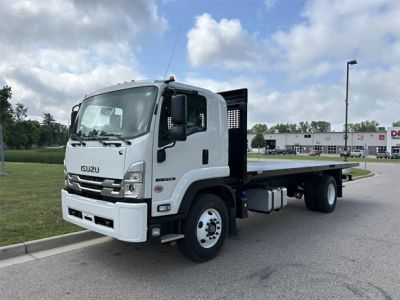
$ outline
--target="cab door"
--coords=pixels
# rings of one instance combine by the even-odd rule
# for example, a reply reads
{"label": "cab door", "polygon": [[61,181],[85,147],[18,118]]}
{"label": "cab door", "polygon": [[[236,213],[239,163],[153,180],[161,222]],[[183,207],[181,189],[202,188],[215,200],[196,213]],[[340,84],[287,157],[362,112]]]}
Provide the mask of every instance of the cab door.
{"label": "cab door", "polygon": [[[154,138],[153,156],[152,201],[152,216],[159,216],[178,212],[180,203],[180,199],[174,199],[173,194],[176,187],[182,184],[181,179],[189,182],[192,175],[196,177],[195,173],[207,168],[209,163],[208,158],[208,154],[211,144],[211,140],[208,134],[208,121],[209,109],[206,96],[200,93],[188,92],[178,92],[187,96],[187,137],[186,141],[178,141],[174,143],[170,136],[172,126],[171,113],[171,93],[164,93],[159,106],[158,118],[156,124]],[[163,150],[165,150],[165,160],[158,162],[158,152]]]}

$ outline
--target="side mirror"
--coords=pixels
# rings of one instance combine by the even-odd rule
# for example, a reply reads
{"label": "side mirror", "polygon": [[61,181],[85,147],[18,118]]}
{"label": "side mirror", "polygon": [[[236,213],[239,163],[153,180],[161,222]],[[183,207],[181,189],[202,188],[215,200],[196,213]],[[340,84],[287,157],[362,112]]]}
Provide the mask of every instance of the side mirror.
{"label": "side mirror", "polygon": [[78,111],[73,110],[71,113],[71,126],[73,126],[75,122],[78,112]]}
{"label": "side mirror", "polygon": [[187,99],[186,95],[175,95],[177,96],[172,96],[171,103],[171,115],[173,124],[181,124],[186,126],[187,118]]}
{"label": "side mirror", "polygon": [[178,125],[174,125],[171,130],[171,136],[172,140],[177,141],[186,141],[187,135],[187,129],[186,124],[182,125],[183,124],[176,124]]}

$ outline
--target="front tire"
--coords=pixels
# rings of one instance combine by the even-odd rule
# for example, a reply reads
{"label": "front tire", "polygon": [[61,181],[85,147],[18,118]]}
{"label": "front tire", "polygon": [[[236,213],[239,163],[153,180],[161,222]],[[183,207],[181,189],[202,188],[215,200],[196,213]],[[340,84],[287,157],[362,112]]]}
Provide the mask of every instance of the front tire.
{"label": "front tire", "polygon": [[228,216],[227,209],[222,199],[214,194],[204,193],[196,197],[193,205],[187,217],[183,223],[183,233],[186,237],[179,241],[178,244],[181,251],[185,256],[197,262],[205,262],[215,257],[223,246],[228,226]]}

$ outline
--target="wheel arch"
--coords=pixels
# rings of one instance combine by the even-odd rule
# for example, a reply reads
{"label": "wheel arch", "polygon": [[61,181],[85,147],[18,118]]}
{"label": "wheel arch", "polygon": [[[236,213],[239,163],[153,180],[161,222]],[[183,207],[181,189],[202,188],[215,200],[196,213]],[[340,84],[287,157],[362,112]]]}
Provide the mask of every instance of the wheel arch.
{"label": "wheel arch", "polygon": [[231,208],[235,209],[236,205],[235,200],[235,196],[234,192],[231,187],[226,184],[226,178],[214,178],[210,179],[200,180],[192,183],[186,191],[179,206],[178,213],[184,217],[186,217],[194,203],[197,196],[202,193],[209,193],[214,194],[219,197],[223,200],[228,209]]}

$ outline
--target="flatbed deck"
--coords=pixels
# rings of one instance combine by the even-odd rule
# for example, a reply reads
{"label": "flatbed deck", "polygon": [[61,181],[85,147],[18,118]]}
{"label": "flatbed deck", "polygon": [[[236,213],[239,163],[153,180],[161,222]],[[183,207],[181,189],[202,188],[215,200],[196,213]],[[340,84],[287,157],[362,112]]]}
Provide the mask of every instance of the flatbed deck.
{"label": "flatbed deck", "polygon": [[316,172],[330,170],[345,169],[358,166],[358,163],[345,162],[331,161],[317,161],[285,160],[277,160],[273,160],[253,161],[247,161],[247,177],[249,181],[261,177],[269,177],[295,174]]}

